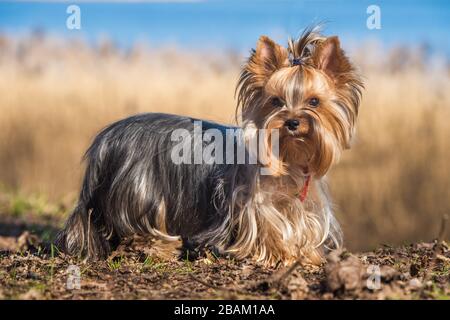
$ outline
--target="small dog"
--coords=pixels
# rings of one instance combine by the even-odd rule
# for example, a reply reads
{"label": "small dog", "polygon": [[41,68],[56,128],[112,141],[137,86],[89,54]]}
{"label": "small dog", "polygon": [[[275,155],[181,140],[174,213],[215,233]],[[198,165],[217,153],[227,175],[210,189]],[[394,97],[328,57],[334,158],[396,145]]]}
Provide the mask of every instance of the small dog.
{"label": "small dog", "polygon": [[[167,114],[142,114],[116,122],[99,133],[85,155],[87,167],[78,203],[63,229],[57,236],[56,244],[66,253],[94,260],[107,257],[123,238],[134,235],[149,235],[161,237],[167,240],[182,240],[184,244],[197,247],[211,247],[239,258],[251,258],[266,264],[289,263],[299,259],[307,263],[320,264],[327,250],[341,246],[341,231],[333,215],[324,177],[343,149],[349,148],[353,134],[363,87],[359,76],[341,48],[337,37],[324,37],[315,29],[308,29],[295,41],[290,38],[286,49],[265,36],[261,37],[243,68],[236,90],[238,99],[236,114],[242,115],[242,127],[232,127],[204,121],[198,128],[197,119]],[[269,133],[263,140],[263,152],[267,157],[252,163],[236,163],[237,157],[234,153],[226,161],[176,162],[174,158],[174,149],[180,147],[179,137],[192,144],[182,143],[185,160],[191,160],[198,148],[208,148],[213,139],[206,134],[213,129],[215,142],[227,137],[228,130],[242,129],[243,135],[235,134],[231,140],[233,151],[241,145],[245,146],[245,159],[250,157],[249,145],[255,140],[255,132],[268,129]],[[213,156],[230,149],[215,146]],[[274,156],[273,143],[278,144],[278,154]],[[177,139],[173,140],[175,131],[181,132]]]}

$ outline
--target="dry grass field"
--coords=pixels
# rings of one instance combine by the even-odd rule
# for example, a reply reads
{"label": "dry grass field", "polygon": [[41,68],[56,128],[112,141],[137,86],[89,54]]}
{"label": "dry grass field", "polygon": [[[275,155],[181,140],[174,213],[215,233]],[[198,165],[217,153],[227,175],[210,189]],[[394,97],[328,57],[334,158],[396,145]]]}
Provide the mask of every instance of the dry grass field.
{"label": "dry grass field", "polygon": [[[57,222],[67,214],[75,200],[83,168],[81,158],[95,133],[110,122],[132,114],[159,111],[182,114],[231,123],[235,107],[234,90],[243,56],[233,52],[193,52],[173,47],[154,49],[140,44],[125,52],[106,41],[90,47],[81,41],[65,42],[41,35],[33,35],[22,38],[0,37],[0,153],[1,213],[18,215],[31,210],[59,215]],[[328,175],[339,219],[342,223],[347,247],[352,250],[370,249],[381,243],[400,244],[436,238],[443,214],[450,213],[450,124],[450,71],[448,66],[435,57],[428,57],[423,50],[400,48],[386,51],[367,45],[351,50],[351,56],[363,73],[366,87],[361,108],[357,135],[352,150],[345,153],[340,164]]]}

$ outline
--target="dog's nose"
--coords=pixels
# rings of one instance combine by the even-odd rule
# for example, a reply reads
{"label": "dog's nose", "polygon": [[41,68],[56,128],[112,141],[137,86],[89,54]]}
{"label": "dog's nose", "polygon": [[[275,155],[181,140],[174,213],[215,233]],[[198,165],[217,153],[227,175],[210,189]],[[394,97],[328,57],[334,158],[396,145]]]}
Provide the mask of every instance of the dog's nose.
{"label": "dog's nose", "polygon": [[295,119],[290,119],[286,120],[284,124],[289,130],[293,131],[297,130],[297,129],[299,125],[299,121]]}

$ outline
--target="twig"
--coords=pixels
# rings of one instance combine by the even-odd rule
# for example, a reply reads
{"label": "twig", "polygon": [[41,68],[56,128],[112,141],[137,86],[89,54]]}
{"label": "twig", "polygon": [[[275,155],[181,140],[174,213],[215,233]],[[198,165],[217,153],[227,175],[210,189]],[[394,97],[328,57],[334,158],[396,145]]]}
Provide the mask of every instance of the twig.
{"label": "twig", "polygon": [[285,279],[293,272],[294,272],[297,267],[301,264],[300,260],[296,260],[285,272],[278,276],[279,272],[275,275],[271,275],[267,278],[266,279],[255,282],[249,287],[254,288],[260,287],[264,285],[271,286],[278,285]]}
{"label": "twig", "polygon": [[295,263],[290,266],[288,270],[279,276],[278,279],[274,279],[274,282],[276,282],[280,283],[285,279],[299,266],[301,265],[300,260],[296,260]]}

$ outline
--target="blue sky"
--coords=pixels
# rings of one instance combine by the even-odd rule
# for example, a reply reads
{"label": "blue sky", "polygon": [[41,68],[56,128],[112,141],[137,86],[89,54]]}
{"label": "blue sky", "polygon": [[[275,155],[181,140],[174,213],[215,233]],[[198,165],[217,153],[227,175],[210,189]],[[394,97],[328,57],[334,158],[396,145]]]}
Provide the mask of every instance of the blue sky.
{"label": "blue sky", "polygon": [[[65,37],[83,37],[91,41],[106,36],[121,46],[128,46],[136,41],[146,41],[153,45],[174,44],[194,48],[232,48],[245,51],[253,47],[259,35],[265,34],[282,41],[289,35],[296,36],[302,28],[316,22],[327,21],[325,34],[336,34],[349,44],[359,43],[374,38],[386,46],[397,44],[419,45],[423,43],[430,45],[432,49],[450,55],[450,45],[448,41],[450,21],[450,1],[443,0],[433,1],[375,1],[342,0],[296,1],[291,0],[271,1],[259,1],[218,0],[181,3],[163,2],[114,3],[75,1],[61,3],[57,1],[42,2],[38,1],[28,2],[0,1],[0,32],[10,34],[25,34],[31,30],[38,28],[47,32]],[[69,4],[79,4],[81,11],[81,30],[77,31],[68,30],[65,23],[68,16],[66,9]],[[370,30],[366,28],[367,6],[375,4],[381,8],[381,30]]]}

